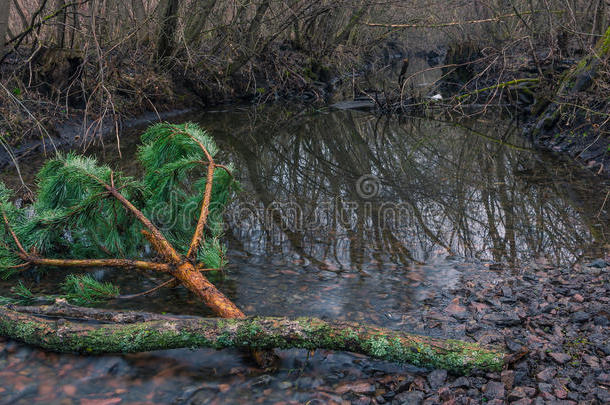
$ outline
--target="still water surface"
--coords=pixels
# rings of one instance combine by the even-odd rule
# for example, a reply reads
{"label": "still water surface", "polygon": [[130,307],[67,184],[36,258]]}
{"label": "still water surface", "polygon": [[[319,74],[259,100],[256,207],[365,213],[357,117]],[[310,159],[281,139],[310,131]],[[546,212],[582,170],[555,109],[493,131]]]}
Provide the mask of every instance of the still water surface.
{"label": "still water surface", "polygon": [[[176,120],[197,121],[212,134],[223,150],[217,160],[234,166],[243,189],[227,211],[228,265],[225,274],[213,281],[249,315],[302,316],[352,320],[435,335],[464,337],[460,331],[427,329],[420,314],[421,308],[450,301],[452,289],[471,277],[493,277],[494,272],[516,272],[542,265],[564,266],[604,254],[610,230],[606,198],[610,185],[571,163],[536,152],[519,135],[519,125],[508,120],[493,118],[459,122],[446,118],[389,118],[354,112],[268,107],[196,114]],[[238,351],[178,350],[123,356],[85,357],[49,354],[10,342],[0,358],[0,397],[22,404],[37,399],[47,403],[78,403],[82,400],[106,400],[98,403],[218,403],[290,401],[326,403],[334,399],[331,387],[338,382],[409,369],[345,353],[285,351],[280,371],[267,376]],[[116,308],[209,315],[183,288],[163,290],[152,296],[108,304]],[[136,161],[137,131],[129,130],[122,139],[120,158],[114,144],[88,151],[109,164],[136,175],[140,169]],[[145,290],[163,279],[143,279],[137,274],[98,269],[96,277],[117,283],[124,294]],[[23,282],[37,292],[51,292],[66,274],[59,270],[39,278],[25,274]],[[35,158],[21,166],[29,182],[44,159]],[[1,176],[11,186],[18,183],[10,169]],[[0,292],[8,290],[10,283],[2,282]]]}

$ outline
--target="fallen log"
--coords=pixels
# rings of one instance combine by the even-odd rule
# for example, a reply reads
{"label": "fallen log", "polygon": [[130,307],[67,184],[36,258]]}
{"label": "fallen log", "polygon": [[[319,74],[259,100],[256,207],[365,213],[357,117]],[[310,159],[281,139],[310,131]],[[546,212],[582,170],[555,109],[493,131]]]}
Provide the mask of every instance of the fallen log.
{"label": "fallen log", "polygon": [[[236,319],[208,318],[182,318],[152,314],[113,311],[66,306],[49,306],[40,308],[3,306],[0,310],[0,335],[51,351],[88,354],[127,353],[179,348],[248,348],[257,350],[274,348],[287,349],[291,348],[340,350],[363,354],[380,359],[400,363],[407,363],[422,367],[442,368],[458,374],[466,374],[474,369],[486,371],[500,371],[505,363],[505,354],[500,350],[458,340],[445,340],[349,322],[337,321],[325,321],[315,318],[294,318],[252,317]],[[120,323],[72,322],[63,318],[82,316],[94,321],[117,320]],[[53,315],[63,317],[58,319],[43,318]]]}

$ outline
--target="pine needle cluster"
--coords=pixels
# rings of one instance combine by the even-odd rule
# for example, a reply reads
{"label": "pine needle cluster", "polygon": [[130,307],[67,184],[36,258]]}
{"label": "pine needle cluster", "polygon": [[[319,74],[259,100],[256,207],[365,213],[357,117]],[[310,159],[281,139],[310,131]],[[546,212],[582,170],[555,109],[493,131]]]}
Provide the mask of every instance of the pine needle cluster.
{"label": "pine needle cluster", "polygon": [[[34,256],[56,259],[99,259],[104,258],[138,260],[146,256],[145,252],[153,252],[142,232],[144,226],[108,190],[109,184],[139,210],[158,228],[178,252],[186,255],[200,212],[205,189],[208,158],[201,144],[212,157],[219,151],[215,143],[204,130],[192,123],[178,125],[162,123],[149,127],[141,137],[141,144],[137,156],[143,168],[142,179],[130,177],[101,164],[94,158],[71,153],[60,155],[46,163],[37,175],[37,191],[34,204],[19,208],[12,202],[13,193],[0,181],[0,223],[0,277],[9,277],[19,273],[27,263],[20,255],[19,241],[25,251]],[[223,213],[229,200],[238,187],[228,168],[214,169],[212,192],[203,242],[196,253],[196,260],[204,268],[221,268],[225,263],[225,247],[221,240],[224,228]],[[95,281],[92,277],[70,275],[62,286],[66,296],[76,303],[90,303],[119,295],[116,287]]]}

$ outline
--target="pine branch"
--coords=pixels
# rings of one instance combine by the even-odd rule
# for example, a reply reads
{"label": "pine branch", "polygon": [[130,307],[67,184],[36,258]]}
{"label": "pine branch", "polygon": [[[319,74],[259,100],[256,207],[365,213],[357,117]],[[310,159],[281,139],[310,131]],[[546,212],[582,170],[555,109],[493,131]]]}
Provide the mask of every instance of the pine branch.
{"label": "pine branch", "polygon": [[[215,143],[204,131],[194,124],[175,125],[159,124],[148,129],[142,136],[143,144],[138,155],[145,168],[143,183],[97,163],[93,158],[69,154],[50,161],[38,172],[39,188],[36,200],[32,207],[33,215],[26,215],[10,204],[10,194],[4,185],[0,186],[0,207],[4,214],[5,231],[0,234],[0,264],[6,272],[14,273],[23,265],[90,268],[95,267],[135,268],[169,273],[204,302],[218,315],[227,318],[241,318],[246,316],[202,275],[203,270],[218,269],[224,264],[225,249],[219,239],[222,232],[222,212],[236,185],[229,168],[223,166],[217,172],[213,157],[217,150]],[[179,228],[167,230],[167,238],[147,214],[154,213],[155,203],[168,203],[167,198],[174,192],[182,202],[195,202],[202,207],[194,234],[189,245],[191,229]],[[100,284],[88,275],[75,275],[67,278],[63,288],[70,299],[89,303],[118,296],[118,290],[110,284]],[[145,239],[161,257],[163,263],[149,262],[135,259],[144,248]],[[172,216],[188,214],[188,206],[183,204],[168,207]],[[212,237],[203,242],[203,234],[207,223]],[[196,170],[207,165],[207,173],[204,179]],[[190,254],[184,255],[178,252],[177,247],[186,249],[188,245]],[[82,257],[109,256],[109,258],[79,259],[79,253]]]}
{"label": "pine branch", "polygon": [[118,297],[120,294],[119,288],[109,283],[103,283],[96,280],[89,275],[69,275],[62,286],[62,289],[66,295],[68,301],[78,305],[86,305],[98,303],[110,299]]}

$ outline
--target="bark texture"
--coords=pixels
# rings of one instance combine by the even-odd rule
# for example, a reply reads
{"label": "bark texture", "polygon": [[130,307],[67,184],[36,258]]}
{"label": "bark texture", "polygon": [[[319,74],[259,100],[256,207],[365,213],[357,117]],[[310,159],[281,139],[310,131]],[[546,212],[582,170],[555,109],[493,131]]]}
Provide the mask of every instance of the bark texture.
{"label": "bark texture", "polygon": [[84,353],[88,354],[125,353],[177,348],[214,348],[218,349],[230,347],[258,349],[291,348],[341,350],[364,354],[376,358],[399,363],[408,363],[424,367],[444,368],[455,373],[464,374],[474,369],[489,371],[500,371],[505,363],[505,355],[502,351],[457,340],[443,340],[348,322],[328,322],[314,318],[288,319],[284,318],[260,317],[235,319],[205,318],[161,318],[152,314],[137,315],[133,313],[111,316],[105,310],[79,309],[63,310],[51,307],[42,307],[39,313],[45,315],[85,314],[88,319],[120,319],[123,323],[104,324],[71,322],[64,319],[50,320],[17,311],[18,307],[0,307],[0,335],[30,344],[51,351]]}
{"label": "bark texture", "polygon": [[162,9],[160,29],[157,44],[157,60],[160,61],[170,56],[174,50],[174,38],[177,26],[178,20],[179,0],[166,0],[164,4],[161,5]]}
{"label": "bark texture", "polygon": [[9,0],[0,0],[0,55],[1,57],[4,51],[4,47],[6,40],[6,36],[10,11],[11,1]]}
{"label": "bark texture", "polygon": [[541,132],[553,129],[560,119],[563,112],[564,107],[558,103],[563,97],[576,94],[588,90],[593,84],[603,60],[607,59],[610,55],[610,27],[607,27],[605,32],[598,41],[593,51],[582,59],[577,65],[566,74],[558,84],[555,92],[550,98],[541,100],[533,113],[538,116],[536,124],[533,128],[532,135],[535,137],[541,134]]}

